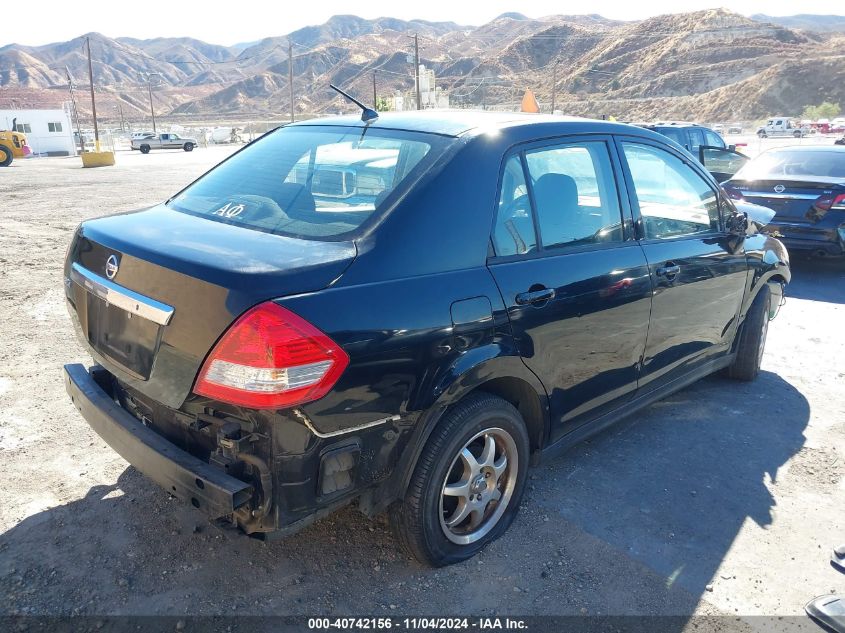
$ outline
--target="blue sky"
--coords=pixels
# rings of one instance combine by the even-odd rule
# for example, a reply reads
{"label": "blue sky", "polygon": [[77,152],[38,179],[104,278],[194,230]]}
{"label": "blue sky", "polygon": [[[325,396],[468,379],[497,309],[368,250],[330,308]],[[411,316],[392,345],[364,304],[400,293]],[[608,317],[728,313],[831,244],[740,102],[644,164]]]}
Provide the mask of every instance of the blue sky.
{"label": "blue sky", "polygon": [[385,16],[407,19],[416,18],[437,21],[451,21],[471,25],[481,24],[505,12],[519,12],[532,17],[554,14],[597,13],[613,19],[638,19],[660,14],[681,12],[722,6],[742,14],[765,13],[771,15],[790,15],[795,13],[844,14],[845,10],[842,0],[803,0],[799,5],[793,0],[648,0],[641,2],[623,2],[619,0],[592,0],[588,3],[569,3],[553,0],[429,0],[423,2],[398,2],[394,0],[368,0],[364,2],[317,0],[310,2],[276,2],[241,0],[234,2],[182,0],[149,0],[117,3],[105,0],[87,0],[81,3],[52,0],[34,0],[24,3],[9,3],[8,10],[13,8],[15,29],[4,31],[2,45],[13,41],[20,44],[35,45],[65,40],[92,30],[113,37],[124,36],[141,38],[187,36],[213,43],[228,45],[286,33],[304,26],[321,23],[334,14],[353,13],[366,18]]}

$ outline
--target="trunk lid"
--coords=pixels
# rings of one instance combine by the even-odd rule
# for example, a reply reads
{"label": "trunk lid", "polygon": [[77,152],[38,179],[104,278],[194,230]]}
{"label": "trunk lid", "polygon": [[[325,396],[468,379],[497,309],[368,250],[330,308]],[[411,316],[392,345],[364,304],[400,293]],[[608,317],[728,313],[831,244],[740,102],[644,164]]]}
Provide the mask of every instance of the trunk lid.
{"label": "trunk lid", "polygon": [[731,180],[730,185],[741,193],[742,197],[749,202],[765,206],[776,212],[773,222],[804,223],[809,224],[816,223],[821,216],[815,212],[815,203],[819,198],[829,196],[834,192],[842,190],[842,178],[813,177],[812,181],[779,179],[746,181],[740,180]]}
{"label": "trunk lid", "polygon": [[107,217],[83,223],[76,233],[65,264],[65,288],[76,331],[96,360],[127,384],[164,405],[177,409],[189,394],[205,356],[229,325],[248,308],[264,300],[323,289],[339,279],[357,255],[354,243],[297,239],[212,221],[158,206],[149,210]]}

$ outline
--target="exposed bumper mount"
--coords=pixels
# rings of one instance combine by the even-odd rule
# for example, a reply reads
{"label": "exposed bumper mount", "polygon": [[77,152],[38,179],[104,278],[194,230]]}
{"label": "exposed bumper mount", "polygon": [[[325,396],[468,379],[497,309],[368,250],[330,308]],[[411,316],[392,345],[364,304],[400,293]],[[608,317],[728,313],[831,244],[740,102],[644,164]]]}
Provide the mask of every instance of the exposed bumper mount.
{"label": "exposed bumper mount", "polygon": [[76,407],[88,423],[106,443],[131,464],[174,496],[191,504],[212,518],[216,518],[231,514],[250,499],[253,493],[251,485],[224,473],[181,449],[143,424],[114,402],[95,379],[96,372],[106,372],[97,366],[89,372],[82,364],[67,364],[63,370],[66,389]]}

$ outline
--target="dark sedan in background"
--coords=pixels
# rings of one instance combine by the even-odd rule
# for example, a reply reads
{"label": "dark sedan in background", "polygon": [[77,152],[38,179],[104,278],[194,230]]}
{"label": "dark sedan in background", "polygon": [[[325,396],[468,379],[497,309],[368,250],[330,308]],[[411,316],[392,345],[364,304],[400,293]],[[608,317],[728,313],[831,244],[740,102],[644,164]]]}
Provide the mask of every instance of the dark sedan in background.
{"label": "dark sedan in background", "polygon": [[743,200],[768,207],[777,213],[766,230],[779,238],[791,252],[820,257],[840,257],[845,255],[845,146],[800,146],[771,149],[754,158],[723,185],[729,196],[736,200]]}

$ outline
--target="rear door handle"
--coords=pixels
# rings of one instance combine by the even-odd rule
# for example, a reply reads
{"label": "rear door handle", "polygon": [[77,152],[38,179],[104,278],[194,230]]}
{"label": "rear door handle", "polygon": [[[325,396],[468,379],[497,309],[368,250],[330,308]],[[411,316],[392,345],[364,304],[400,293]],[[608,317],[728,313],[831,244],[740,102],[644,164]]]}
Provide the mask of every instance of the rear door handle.
{"label": "rear door handle", "polygon": [[555,290],[551,288],[544,288],[544,289],[520,293],[516,295],[515,300],[518,305],[524,305],[537,303],[550,300],[555,296]]}
{"label": "rear door handle", "polygon": [[679,265],[669,265],[657,268],[656,273],[659,276],[664,276],[668,279],[672,279],[679,274],[681,269]]}

